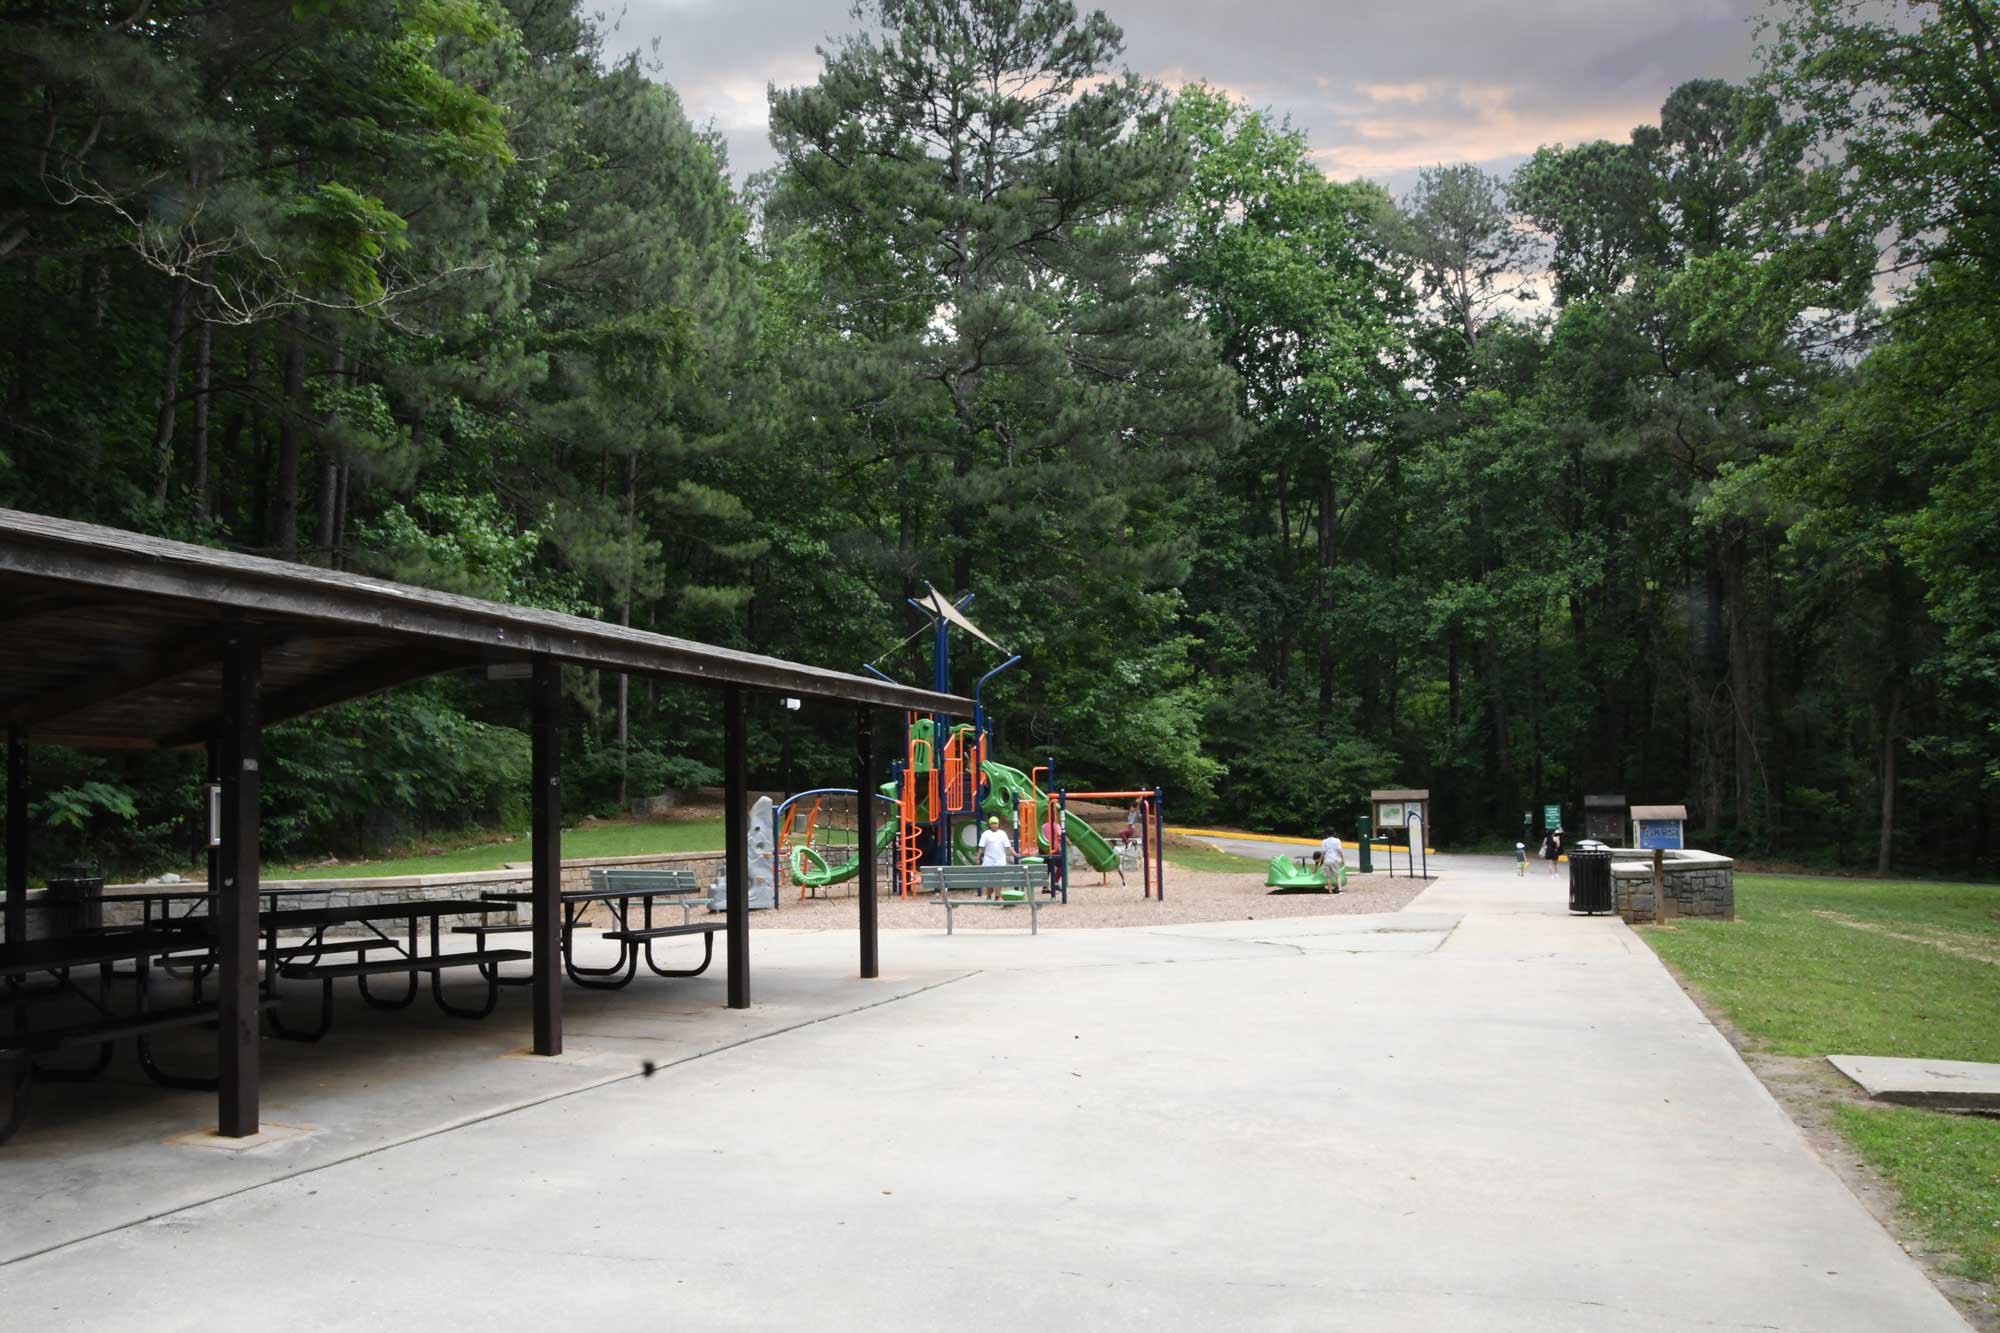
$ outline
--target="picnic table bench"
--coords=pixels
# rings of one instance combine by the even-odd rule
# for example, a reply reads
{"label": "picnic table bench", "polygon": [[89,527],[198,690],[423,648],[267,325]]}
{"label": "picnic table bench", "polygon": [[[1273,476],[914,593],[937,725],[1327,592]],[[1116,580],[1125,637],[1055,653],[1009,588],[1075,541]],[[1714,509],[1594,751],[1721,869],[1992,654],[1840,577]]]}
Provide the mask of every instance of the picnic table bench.
{"label": "picnic table bench", "polygon": [[[111,930],[0,946],[0,980],[5,980],[12,1021],[0,1036],[0,1080],[8,1090],[8,1108],[0,1120],[0,1144],[9,1139],[26,1117],[30,1084],[36,1076],[52,1081],[79,1082],[95,1078],[109,1066],[114,1041],[134,1038],[141,1068],[149,1079],[164,1086],[206,1090],[215,1087],[215,1077],[179,1075],[166,1070],[155,1059],[148,1039],[162,1030],[216,1021],[220,1007],[212,1001],[149,1009],[144,985],[146,960],[164,951],[186,947],[186,932],[171,930]],[[64,995],[80,998],[96,1013],[88,1020],[35,1029],[27,1025],[28,1009],[39,1000]],[[110,1003],[112,968],[118,962],[136,962],[140,981],[131,1012],[115,1012]],[[98,1052],[90,1063],[78,1067],[42,1066],[36,1057],[95,1046]],[[91,967],[100,969],[95,997],[76,984],[70,972]],[[24,990],[26,977],[45,973],[54,983],[43,990]]]}
{"label": "picnic table bench", "polygon": [[[279,957],[276,978],[321,981],[320,1019],[313,1031],[286,1029],[275,1008],[269,1013],[274,1032],[291,1040],[318,1041],[330,1029],[333,982],[353,978],[364,1001],[378,1009],[402,1009],[414,1002],[418,991],[418,973],[428,973],[433,1002],[446,1014],[471,1019],[485,1018],[496,1007],[498,996],[497,969],[500,963],[531,958],[526,950],[478,948],[449,954],[440,948],[440,917],[511,910],[512,905],[487,898],[410,900],[341,907],[286,909],[259,914],[259,926],[267,938],[264,953]],[[445,999],[441,974],[457,967],[475,967],[487,984],[484,1005],[464,1007]],[[369,978],[400,974],[407,978],[405,994],[396,998],[377,995],[369,988]],[[326,941],[323,934],[329,927],[361,924],[376,937],[357,941]],[[309,933],[303,945],[279,946],[276,934],[286,930],[303,930]],[[406,922],[406,942],[391,940],[377,922]],[[418,936],[420,921],[429,922],[429,953],[420,952]],[[347,962],[326,961],[324,953],[355,952],[362,956]],[[366,956],[377,948],[391,951],[384,957]],[[311,951],[311,961],[298,960]]]}
{"label": "picnic table bench", "polygon": [[[649,970],[661,977],[693,977],[705,972],[712,962],[714,936],[727,928],[723,920],[693,920],[691,909],[706,898],[693,871],[641,869],[592,869],[589,889],[563,891],[560,898],[564,914],[561,942],[565,968],[572,981],[581,986],[600,989],[618,989],[633,981],[642,956]],[[581,966],[575,961],[573,940],[584,911],[593,903],[605,903],[617,918],[617,925],[599,936],[620,946],[619,960],[608,967]],[[657,940],[697,936],[703,941],[704,957],[699,966],[686,969],[662,968],[654,958],[653,949]],[[653,905],[662,899],[681,908],[684,920],[677,924],[653,924]],[[458,927],[461,932],[481,935],[533,929],[527,922]],[[509,904],[532,901],[532,894],[512,892],[491,896]],[[505,984],[520,984],[525,978],[505,978]],[[635,903],[640,909],[637,922],[632,919]]]}
{"label": "picnic table bench", "polygon": [[[1040,892],[1048,882],[1047,866],[1041,863],[1016,864],[1001,866],[979,865],[921,866],[921,882],[924,893],[933,893],[946,910],[948,935],[954,931],[953,912],[959,908],[977,906],[1013,907],[1027,905],[1030,914],[1031,934],[1037,934]],[[978,890],[982,896],[975,898],[953,898],[953,891]],[[1007,897],[1011,893],[1019,893],[1019,897]]]}

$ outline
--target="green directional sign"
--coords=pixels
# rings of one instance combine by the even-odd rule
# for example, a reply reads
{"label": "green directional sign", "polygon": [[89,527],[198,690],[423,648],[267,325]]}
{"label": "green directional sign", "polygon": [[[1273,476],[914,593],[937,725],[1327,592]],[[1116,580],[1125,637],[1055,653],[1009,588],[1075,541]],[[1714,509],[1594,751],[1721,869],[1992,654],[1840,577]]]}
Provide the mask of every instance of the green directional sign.
{"label": "green directional sign", "polygon": [[1562,827],[1561,808],[1558,804],[1548,804],[1544,806],[1543,816],[1544,828],[1551,831]]}

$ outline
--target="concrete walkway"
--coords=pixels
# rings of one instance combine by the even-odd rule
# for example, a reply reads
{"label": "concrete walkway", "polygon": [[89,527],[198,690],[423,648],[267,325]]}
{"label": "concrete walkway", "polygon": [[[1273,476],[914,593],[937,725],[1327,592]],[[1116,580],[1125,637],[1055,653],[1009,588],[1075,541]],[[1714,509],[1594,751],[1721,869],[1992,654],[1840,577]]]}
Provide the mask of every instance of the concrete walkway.
{"label": "concrete walkway", "polygon": [[[1963,1333],[1965,1324],[1833,1175],[1642,944],[1619,922],[1564,915],[1557,880],[1516,880],[1508,863],[1439,857],[1443,875],[1405,913],[1116,931],[901,933],[884,939],[885,981],[853,981],[851,933],[758,933],[758,1008],[742,1016],[715,1009],[710,985],[637,984],[621,995],[572,999],[574,1053],[559,1064],[504,1058],[507,1018],[459,1026],[370,1014],[278,1074],[287,1115],[332,1127],[236,1155],[165,1145],[111,1113],[114,1145],[84,1153],[91,1129],[25,1135],[0,1155],[0,1257],[0,1312],[0,1326],[380,1328],[389,1324],[831,1329],[1795,1330],[1799,1333]],[[315,1094],[312,1073],[335,1057],[334,1089]],[[637,1077],[639,1058],[684,1058],[651,1077]]]}

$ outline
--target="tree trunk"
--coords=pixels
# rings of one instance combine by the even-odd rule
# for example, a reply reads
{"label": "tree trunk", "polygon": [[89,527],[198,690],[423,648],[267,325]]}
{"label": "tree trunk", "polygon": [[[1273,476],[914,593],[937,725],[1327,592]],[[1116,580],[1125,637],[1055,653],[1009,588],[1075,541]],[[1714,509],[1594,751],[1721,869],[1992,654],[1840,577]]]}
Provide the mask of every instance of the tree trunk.
{"label": "tree trunk", "polygon": [[1317,632],[1319,676],[1319,721],[1322,729],[1327,725],[1333,710],[1337,664],[1332,626],[1335,595],[1332,576],[1338,562],[1337,487],[1330,462],[1320,480],[1318,557],[1320,566],[1318,607],[1320,623]]}
{"label": "tree trunk", "polygon": [[[636,502],[638,459],[635,451],[626,458],[624,498],[627,551],[627,568],[622,600],[620,622],[622,626],[630,628],[635,575],[634,562],[634,544],[636,540]],[[627,805],[629,769],[629,675],[621,672],[616,679],[616,737],[619,750],[619,772],[617,799],[621,809]]]}
{"label": "tree trunk", "polygon": [[[318,522],[316,536],[322,564],[332,568],[336,563],[339,472],[342,464],[342,449],[337,437],[338,413],[330,410],[321,420],[321,477],[318,501]],[[329,374],[337,391],[344,371],[344,354],[337,341],[331,356]]]}
{"label": "tree trunk", "polygon": [[155,503],[165,504],[171,479],[173,458],[172,442],[178,410],[178,385],[184,338],[192,295],[192,282],[183,277],[175,282],[169,314],[166,354],[161,389],[157,402],[156,428],[153,444],[156,461],[156,472],[153,496]]}
{"label": "tree trunk", "polygon": [[304,394],[306,351],[299,319],[294,315],[287,322],[283,364],[283,397],[274,485],[271,543],[282,559],[297,559],[299,548],[299,480],[304,430]]}
{"label": "tree trunk", "polygon": [[1502,794],[1517,795],[1512,779],[1512,767],[1507,741],[1508,717],[1500,668],[1500,655],[1497,637],[1489,630],[1483,635],[1479,668],[1483,698],[1482,705],[1485,717],[1485,757],[1488,827],[1501,812]]}
{"label": "tree trunk", "polygon": [[349,518],[352,460],[343,449],[338,479],[338,495],[334,519],[334,567],[345,568],[344,543],[344,534]]}
{"label": "tree trunk", "polygon": [[1881,730],[1880,773],[1881,794],[1876,873],[1887,875],[1891,868],[1897,793],[1897,769],[1904,690],[1903,682],[1899,679],[1889,684]]}
{"label": "tree trunk", "polygon": [[1760,731],[1761,705],[1757,668],[1753,658],[1750,595],[1748,585],[1748,539],[1739,523],[1730,523],[1723,558],[1723,576],[1728,613],[1727,666],[1733,728],[1733,773],[1740,834],[1750,839],[1750,845],[1763,849],[1768,829],[1768,779],[1764,766]]}
{"label": "tree trunk", "polygon": [[203,522],[209,518],[211,510],[209,487],[209,441],[211,410],[211,379],[214,326],[208,319],[199,319],[195,349],[193,417],[190,450],[191,494],[197,520]]}

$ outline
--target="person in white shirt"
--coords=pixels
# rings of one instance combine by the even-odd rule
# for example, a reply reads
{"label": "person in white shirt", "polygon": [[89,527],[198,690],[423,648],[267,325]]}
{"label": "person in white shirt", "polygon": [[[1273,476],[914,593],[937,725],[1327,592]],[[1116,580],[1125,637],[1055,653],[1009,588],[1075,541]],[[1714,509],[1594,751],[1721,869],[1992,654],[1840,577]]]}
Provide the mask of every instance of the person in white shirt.
{"label": "person in white shirt", "polygon": [[1343,845],[1338,835],[1323,839],[1317,859],[1326,878],[1328,892],[1338,893],[1344,881],[1345,862]]}
{"label": "person in white shirt", "polygon": [[992,816],[988,818],[986,830],[979,839],[980,866],[1004,866],[1012,863],[1014,850],[1011,840],[1006,833],[998,816]]}

